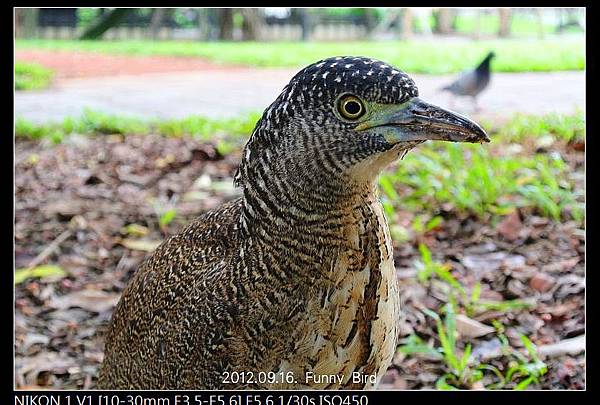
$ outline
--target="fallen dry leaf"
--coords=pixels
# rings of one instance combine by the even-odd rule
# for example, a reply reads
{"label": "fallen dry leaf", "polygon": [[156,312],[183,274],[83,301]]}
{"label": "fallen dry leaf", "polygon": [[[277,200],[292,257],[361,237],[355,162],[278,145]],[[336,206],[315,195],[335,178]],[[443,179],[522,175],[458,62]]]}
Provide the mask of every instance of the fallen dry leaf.
{"label": "fallen dry leaf", "polygon": [[84,289],[53,299],[50,304],[54,309],[65,309],[73,307],[78,307],[92,312],[101,313],[107,311],[112,310],[118,301],[120,294],[114,293],[108,293],[100,290]]}
{"label": "fallen dry leaf", "polygon": [[531,288],[539,292],[546,292],[552,289],[555,284],[555,279],[551,276],[547,274],[542,272],[538,272],[531,278],[529,284]]}
{"label": "fallen dry leaf", "polygon": [[[50,145],[18,139],[15,145],[15,240],[17,268],[27,267],[43,248],[51,245],[61,233],[69,230],[73,233],[53,252],[52,263],[67,269],[70,277],[51,284],[47,279],[36,279],[15,286],[15,357],[19,367],[27,357],[43,363],[37,366],[31,362],[27,375],[15,370],[15,386],[63,389],[94,388],[112,311],[118,296],[153,246],[123,246],[119,238],[156,242],[164,238],[150,200],[172,203],[178,214],[170,225],[173,234],[192,219],[234,197],[230,182],[243,153],[237,151],[217,161],[207,161],[216,155],[213,147],[195,139],[129,135],[115,137],[116,143],[106,136],[79,138],[84,142]],[[492,307],[475,318],[475,332],[464,331],[472,325],[468,319],[461,323],[463,343],[471,342],[474,356],[491,359],[495,366],[506,371],[508,358],[501,353],[501,343],[493,333],[471,338],[465,335],[486,332],[494,319],[506,326],[506,334],[513,348],[521,348],[520,334],[526,333],[539,348],[585,333],[584,295],[585,289],[585,232],[580,223],[549,220],[526,208],[520,209],[521,230],[505,216],[503,225],[491,226],[487,219],[463,216],[449,203],[440,208],[445,224],[427,241],[435,240],[431,247],[434,261],[453,264],[452,273],[469,291],[475,282],[481,282],[480,302],[515,300],[524,301],[533,295],[528,282],[538,271],[553,276],[556,282],[551,294],[536,294],[531,307],[515,306],[500,311]],[[427,285],[418,282],[414,262],[421,258],[414,243],[395,243],[394,256],[402,305],[402,319],[398,327],[402,336],[416,334],[429,344],[435,344],[437,336],[435,325],[421,310],[426,307],[439,313],[442,305],[448,301],[448,290],[435,283]],[[389,388],[432,389],[445,371],[439,360],[423,356],[397,355],[385,381]],[[560,382],[558,362],[567,364],[568,354],[548,360],[548,373],[535,385],[536,389],[585,389],[585,356],[580,354]],[[572,171],[574,179],[584,185],[583,159],[576,160],[560,151]],[[400,209],[389,222],[409,228],[417,214]],[[168,154],[176,160],[157,169],[155,162]],[[486,387],[493,376],[486,374],[481,381]],[[33,153],[37,155],[34,165],[26,159]],[[404,195],[407,189],[402,185],[398,192]],[[128,223],[140,225],[123,229]],[[79,201],[72,205],[62,201]]]}
{"label": "fallen dry leaf", "polygon": [[160,245],[161,241],[152,240],[134,239],[121,239],[119,243],[129,249],[149,252],[153,251]]}
{"label": "fallen dry leaf", "polygon": [[457,314],[455,318],[456,324],[456,328],[460,335],[470,338],[480,337],[494,332],[496,328],[489,326],[470,318],[465,315],[461,314]]}
{"label": "fallen dry leaf", "polygon": [[553,344],[538,346],[537,351],[538,355],[542,356],[553,357],[564,355],[564,354],[575,355],[585,351],[586,347],[586,343],[585,334],[577,337],[563,340],[557,343]]}
{"label": "fallen dry leaf", "polygon": [[25,381],[32,385],[34,384],[39,374],[46,371],[59,374],[68,372],[71,367],[75,367],[77,363],[76,359],[71,358],[59,353],[53,352],[42,352],[33,356],[18,358],[15,363],[15,372],[24,377]]}
{"label": "fallen dry leaf", "polygon": [[509,241],[513,241],[517,240],[520,236],[523,227],[518,210],[516,210],[504,217],[504,218],[498,225],[496,229],[503,237]]}
{"label": "fallen dry leaf", "polygon": [[66,276],[67,274],[61,267],[54,265],[41,265],[31,268],[23,268],[15,270],[14,279],[14,283],[18,284],[30,278],[37,278],[49,280],[55,280],[60,279]]}
{"label": "fallen dry leaf", "polygon": [[566,272],[570,271],[579,263],[580,259],[579,257],[574,257],[568,259],[562,260],[548,264],[543,267],[543,271],[548,272]]}
{"label": "fallen dry leaf", "polygon": [[577,309],[579,306],[579,302],[568,302],[566,303],[560,304],[552,306],[544,306],[539,309],[539,312],[549,313],[552,317],[562,317]]}
{"label": "fallen dry leaf", "polygon": [[510,255],[505,252],[494,252],[490,253],[477,255],[466,255],[462,260],[462,264],[468,269],[478,273],[488,273],[496,271],[503,267],[510,269],[515,269],[524,266],[526,261],[525,257],[521,255]]}

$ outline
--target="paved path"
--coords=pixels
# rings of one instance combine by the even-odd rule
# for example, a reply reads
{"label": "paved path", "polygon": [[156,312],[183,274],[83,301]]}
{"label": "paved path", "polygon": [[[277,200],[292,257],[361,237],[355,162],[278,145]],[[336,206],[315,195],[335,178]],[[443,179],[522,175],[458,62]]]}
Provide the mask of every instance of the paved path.
{"label": "paved path", "polygon": [[[233,70],[207,70],[195,72],[180,72],[141,74],[136,76],[117,76],[90,78],[64,79],[50,89],[31,92],[16,92],[15,97],[15,116],[38,122],[61,119],[67,116],[79,116],[85,107],[109,113],[132,115],[147,118],[173,118],[199,114],[214,117],[232,117],[250,111],[261,111],[271,103],[297,69],[237,69]],[[490,86],[480,97],[481,112],[477,116],[496,117],[506,117],[518,112],[537,114],[552,112],[568,113],[585,107],[585,72],[558,72],[554,73],[495,73]],[[417,83],[422,98],[440,105],[453,108],[464,113],[472,114],[472,107],[469,99],[457,100],[453,107],[450,95],[437,91],[441,86],[451,81],[454,75],[437,76],[421,75],[411,75]]]}

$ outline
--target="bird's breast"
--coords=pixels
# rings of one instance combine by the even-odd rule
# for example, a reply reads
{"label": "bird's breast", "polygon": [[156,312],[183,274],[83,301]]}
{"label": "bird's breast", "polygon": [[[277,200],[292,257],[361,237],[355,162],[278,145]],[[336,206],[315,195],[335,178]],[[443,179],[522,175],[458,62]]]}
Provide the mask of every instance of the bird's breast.
{"label": "bird's breast", "polygon": [[345,244],[334,259],[325,281],[308,305],[307,311],[310,315],[305,326],[298,326],[307,332],[302,334],[296,345],[296,358],[304,357],[303,361],[284,362],[283,368],[292,364],[308,364],[303,370],[296,370],[295,374],[299,373],[301,384],[313,388],[343,388],[360,389],[375,386],[390,364],[396,347],[398,308],[398,295],[389,230],[379,202],[375,200],[348,217],[348,225],[344,230]]}

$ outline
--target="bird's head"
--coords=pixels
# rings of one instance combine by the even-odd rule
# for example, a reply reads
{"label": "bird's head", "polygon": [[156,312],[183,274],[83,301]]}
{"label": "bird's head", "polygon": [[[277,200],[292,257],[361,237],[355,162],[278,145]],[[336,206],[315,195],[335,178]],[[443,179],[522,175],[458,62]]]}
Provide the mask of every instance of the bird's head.
{"label": "bird's head", "polygon": [[275,101],[265,111],[248,142],[236,181],[243,186],[251,178],[263,178],[268,173],[286,177],[297,184],[305,181],[346,183],[373,181],[384,167],[418,144],[428,140],[441,140],[459,142],[489,142],[488,137],[481,127],[465,117],[421,100],[414,82],[407,74],[379,60],[362,57],[333,57],[309,65],[294,76]]}
{"label": "bird's head", "polygon": [[496,55],[494,51],[490,51],[486,56],[481,62],[477,68],[479,70],[489,70],[490,64],[492,59],[496,57]]}

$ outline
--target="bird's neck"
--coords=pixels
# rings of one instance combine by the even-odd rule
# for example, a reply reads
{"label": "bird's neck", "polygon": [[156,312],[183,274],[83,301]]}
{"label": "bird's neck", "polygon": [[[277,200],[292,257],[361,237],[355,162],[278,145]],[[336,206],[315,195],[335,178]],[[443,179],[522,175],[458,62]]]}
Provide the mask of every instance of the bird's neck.
{"label": "bird's neck", "polygon": [[489,71],[490,69],[490,65],[491,57],[488,57],[484,59],[476,69],[478,72],[482,72]]}
{"label": "bird's neck", "polygon": [[243,206],[241,218],[246,223],[246,227],[250,232],[257,231],[268,222],[276,224],[281,228],[304,229],[314,226],[320,226],[324,221],[329,222],[343,213],[356,208],[360,205],[372,200],[376,199],[376,186],[374,182],[353,182],[346,179],[334,179],[322,177],[293,177],[288,175],[284,181],[276,178],[263,178],[259,176],[253,181],[244,185],[243,194]]}
{"label": "bird's neck", "polygon": [[302,265],[295,271],[307,271],[309,277],[315,276],[314,267],[328,266],[327,261],[333,258],[346,242],[346,236],[352,228],[363,226],[356,222],[364,220],[379,224],[380,220],[369,207],[379,204],[375,182],[355,183],[349,182],[345,184],[317,178],[296,179],[296,182],[271,180],[266,180],[259,177],[254,182],[244,185],[244,193],[239,227],[243,241],[248,245],[246,251],[259,252],[262,256],[260,260],[273,266],[289,267],[291,261]]}

